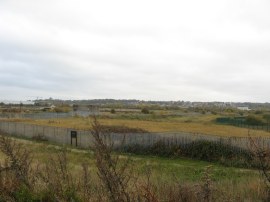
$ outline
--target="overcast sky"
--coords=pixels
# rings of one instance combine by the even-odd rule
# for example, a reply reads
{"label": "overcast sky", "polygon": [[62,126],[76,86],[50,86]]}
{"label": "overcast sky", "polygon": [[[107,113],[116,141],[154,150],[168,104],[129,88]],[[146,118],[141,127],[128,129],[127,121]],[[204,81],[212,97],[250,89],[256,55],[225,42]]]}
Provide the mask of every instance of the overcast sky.
{"label": "overcast sky", "polygon": [[22,100],[39,98],[84,99],[107,98],[126,99],[163,100],[217,101],[233,101],[270,102],[270,0],[227,0],[221,1],[211,0],[167,1],[150,0],[122,1],[114,0],[102,1],[48,0],[44,1],[32,0],[0,0],[0,99]]}

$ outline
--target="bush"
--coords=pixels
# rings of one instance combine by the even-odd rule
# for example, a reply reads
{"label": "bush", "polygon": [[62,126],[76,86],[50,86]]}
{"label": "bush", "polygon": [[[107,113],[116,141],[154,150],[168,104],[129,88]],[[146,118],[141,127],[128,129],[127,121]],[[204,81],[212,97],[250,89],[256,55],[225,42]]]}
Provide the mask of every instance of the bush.
{"label": "bush", "polygon": [[264,119],[268,121],[270,120],[270,114],[264,114],[263,116],[263,120]]}
{"label": "bush", "polygon": [[144,114],[149,114],[150,113],[148,109],[146,108],[144,108],[140,111]]}
{"label": "bush", "polygon": [[[32,154],[26,147],[14,140],[6,136],[2,135],[0,130],[0,153],[5,156],[4,163],[0,161],[0,202],[5,201],[25,201],[29,202],[34,201],[80,201],[78,197],[78,190],[79,186],[83,191],[86,190],[85,186],[82,187],[80,184],[85,177],[85,175],[75,181],[71,174],[71,170],[68,166],[68,160],[66,154],[66,149],[57,154],[57,158],[51,157],[45,166],[39,163],[41,162],[33,162],[37,165],[33,167]],[[85,202],[90,200],[81,200]]]}
{"label": "bush", "polygon": [[262,125],[263,123],[263,122],[260,118],[250,115],[248,116],[247,116],[245,120],[246,124],[251,125]]}
{"label": "bush", "polygon": [[24,148],[13,140],[6,136],[0,134],[0,151],[5,157],[4,165],[0,163],[0,189],[1,193],[0,196],[0,200],[13,201],[13,200],[18,201],[24,201],[25,197],[30,197],[30,192],[32,184],[34,180],[32,176],[33,171],[31,167],[32,159],[32,155],[29,150]]}
{"label": "bush", "polygon": [[168,145],[163,141],[159,141],[154,144],[150,146],[144,146],[136,144],[127,146],[124,149],[125,152],[133,153],[143,155],[152,155],[164,157],[185,157],[212,162],[218,162],[224,165],[230,166],[243,167],[258,167],[257,162],[254,162],[251,156],[250,152],[225,144],[221,142],[214,142],[203,140],[198,141],[194,141],[190,143],[179,145],[181,144]]}
{"label": "bush", "polygon": [[68,113],[70,110],[70,108],[66,107],[58,107],[54,108],[54,111],[57,113]]}
{"label": "bush", "polygon": [[102,125],[102,128],[101,129],[103,133],[147,133],[149,132],[145,130],[140,128],[132,128],[124,126],[108,126]]}
{"label": "bush", "polygon": [[46,135],[42,134],[38,133],[39,134],[36,134],[32,136],[32,140],[37,141],[48,141],[48,139],[44,136]]}
{"label": "bush", "polygon": [[114,114],[116,113],[115,109],[111,109],[111,113]]}

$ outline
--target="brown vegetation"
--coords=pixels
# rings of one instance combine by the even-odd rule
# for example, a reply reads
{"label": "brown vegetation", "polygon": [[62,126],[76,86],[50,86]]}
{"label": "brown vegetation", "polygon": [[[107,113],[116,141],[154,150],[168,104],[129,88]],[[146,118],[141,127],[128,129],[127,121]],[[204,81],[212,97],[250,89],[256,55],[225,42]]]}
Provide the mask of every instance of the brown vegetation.
{"label": "brown vegetation", "polygon": [[265,187],[265,199],[266,201],[270,201],[270,148],[261,144],[260,138],[255,139],[255,138],[250,137],[250,146],[253,156],[253,157],[257,162],[259,166],[258,170],[259,170],[264,180]]}
{"label": "brown vegetation", "polygon": [[[161,184],[153,183],[150,166],[145,171],[145,177],[136,175],[133,169],[133,162],[129,158],[125,158],[113,152],[113,144],[110,140],[110,133],[106,133],[97,120],[94,120],[92,127],[92,132],[95,142],[93,149],[95,156],[95,162],[98,174],[98,179],[94,172],[89,169],[87,164],[78,165],[80,172],[76,173],[69,163],[68,154],[68,150],[64,148],[56,155],[50,155],[45,164],[39,161],[33,161],[33,154],[26,148],[14,140],[4,135],[0,135],[0,151],[5,155],[5,161],[0,162],[0,201],[110,201],[114,202],[119,201],[139,201],[156,202],[167,201],[171,202],[184,201],[201,201],[205,202],[216,201],[235,201],[240,199],[236,196],[232,196],[223,192],[224,191],[215,189],[215,183],[212,179],[211,172],[211,167],[207,167],[200,182],[189,184],[185,184],[176,180],[166,184]],[[268,173],[269,167],[263,163],[270,162],[264,157],[268,154],[256,149],[255,155],[262,163],[262,169],[268,181]],[[261,198],[267,199],[268,189],[265,189],[264,194]]]}

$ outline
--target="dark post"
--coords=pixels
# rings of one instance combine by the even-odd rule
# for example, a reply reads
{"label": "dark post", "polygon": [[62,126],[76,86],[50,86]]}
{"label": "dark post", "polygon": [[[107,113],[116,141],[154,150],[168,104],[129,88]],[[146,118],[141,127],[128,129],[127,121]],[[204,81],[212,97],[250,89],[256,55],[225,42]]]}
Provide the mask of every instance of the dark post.
{"label": "dark post", "polygon": [[71,144],[72,146],[72,141],[74,137],[76,140],[76,148],[77,146],[77,131],[71,131]]}

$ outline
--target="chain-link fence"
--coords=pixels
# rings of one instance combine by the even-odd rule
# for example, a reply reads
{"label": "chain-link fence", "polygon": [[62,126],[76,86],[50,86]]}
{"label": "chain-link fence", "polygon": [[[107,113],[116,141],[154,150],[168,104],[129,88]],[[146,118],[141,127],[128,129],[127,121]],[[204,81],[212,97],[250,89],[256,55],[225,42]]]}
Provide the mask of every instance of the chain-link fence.
{"label": "chain-link fence", "polygon": [[227,117],[220,117],[216,119],[216,121],[217,123],[222,124],[231,125],[244,128],[256,130],[263,130],[267,132],[270,132],[270,123],[268,119],[267,123],[262,123],[258,124],[258,123],[249,124],[245,119],[245,117],[233,117],[235,118]]}
{"label": "chain-link fence", "polygon": [[[212,135],[208,135],[195,133],[181,132],[175,133],[124,133],[126,134],[114,133],[110,134],[110,139],[115,146],[124,145],[133,145],[150,146],[155,144],[158,142],[162,142],[168,146],[175,145],[186,145],[192,142],[197,141],[204,140],[216,143],[221,143],[225,144],[242,149],[249,149],[250,139],[247,137],[223,137]],[[83,148],[88,148],[93,142],[93,138],[90,131],[82,130],[77,130],[70,128],[66,128],[46,126],[35,125],[23,123],[2,121],[0,124],[0,130],[10,135],[28,138],[42,138],[55,143],[66,145],[70,144],[75,145],[75,141],[71,135],[71,131],[77,131],[77,146]],[[256,140],[261,146],[270,148],[270,138],[265,138],[261,137],[256,139]]]}

